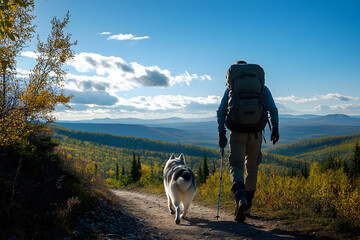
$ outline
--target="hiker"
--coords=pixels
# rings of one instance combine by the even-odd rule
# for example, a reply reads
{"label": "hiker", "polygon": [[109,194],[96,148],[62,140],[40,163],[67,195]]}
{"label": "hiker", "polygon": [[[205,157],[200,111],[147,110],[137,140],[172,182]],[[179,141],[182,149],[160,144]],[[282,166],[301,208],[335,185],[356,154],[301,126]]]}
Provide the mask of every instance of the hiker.
{"label": "hiker", "polygon": [[[227,144],[225,124],[230,131],[229,138],[230,153],[229,157],[231,189],[235,196],[235,220],[239,222],[244,222],[247,214],[250,214],[251,203],[255,193],[256,188],[258,167],[262,159],[261,146],[263,137],[262,133],[267,123],[269,123],[268,116],[269,111],[272,126],[271,137],[271,141],[275,144],[279,139],[278,111],[272,96],[269,90],[264,84],[264,71],[258,64],[249,64],[245,61],[241,60],[230,66],[226,77],[227,83],[227,87],[217,112],[217,117],[219,137],[219,145],[222,150]],[[245,181],[244,178],[244,167],[246,172]]]}

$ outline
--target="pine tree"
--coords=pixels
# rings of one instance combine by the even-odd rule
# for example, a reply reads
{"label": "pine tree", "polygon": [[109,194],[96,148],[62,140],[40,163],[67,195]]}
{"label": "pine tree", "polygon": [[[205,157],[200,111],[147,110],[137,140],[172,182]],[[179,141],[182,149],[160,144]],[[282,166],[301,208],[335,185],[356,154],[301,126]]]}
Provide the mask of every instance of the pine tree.
{"label": "pine tree", "polygon": [[350,171],[352,179],[353,178],[358,178],[360,175],[360,147],[358,143],[359,142],[357,142],[353,150],[353,157],[351,159]]}
{"label": "pine tree", "polygon": [[200,184],[204,182],[204,179],[203,170],[200,164],[198,171],[198,181]]}
{"label": "pine tree", "polygon": [[95,168],[94,172],[95,170],[94,174],[97,175],[98,167],[97,163],[95,163]]}
{"label": "pine tree", "polygon": [[342,162],[342,166],[344,171],[347,175],[348,176],[350,176],[351,175],[349,165],[347,160],[345,160]]}
{"label": "pine tree", "polygon": [[209,175],[209,168],[207,162],[207,157],[208,156],[204,155],[203,164],[203,181],[206,182],[206,180]]}
{"label": "pine tree", "polygon": [[116,165],[116,180],[119,180],[119,166],[117,162]]}
{"label": "pine tree", "polygon": [[214,175],[216,171],[216,166],[217,165],[213,164],[212,175]]}
{"label": "pine tree", "polygon": [[133,152],[133,157],[130,173],[132,181],[133,182],[137,182],[137,162],[135,156],[135,152]]}
{"label": "pine tree", "polygon": [[291,167],[289,171],[289,174],[288,175],[292,178],[296,176],[296,171],[295,173],[294,167]]}
{"label": "pine tree", "polygon": [[138,154],[137,167],[137,181],[139,181],[140,180],[142,175],[141,170],[141,169],[140,154],[139,156]]}
{"label": "pine tree", "polygon": [[331,169],[335,169],[336,167],[336,161],[333,155],[330,154],[327,158],[326,160],[322,166],[322,170],[325,171]]}
{"label": "pine tree", "polygon": [[125,169],[123,164],[122,166],[122,170],[121,175],[124,176],[125,174]]}
{"label": "pine tree", "polygon": [[301,173],[302,175],[306,180],[309,176],[309,169],[306,163],[305,162],[304,167],[301,167]]}

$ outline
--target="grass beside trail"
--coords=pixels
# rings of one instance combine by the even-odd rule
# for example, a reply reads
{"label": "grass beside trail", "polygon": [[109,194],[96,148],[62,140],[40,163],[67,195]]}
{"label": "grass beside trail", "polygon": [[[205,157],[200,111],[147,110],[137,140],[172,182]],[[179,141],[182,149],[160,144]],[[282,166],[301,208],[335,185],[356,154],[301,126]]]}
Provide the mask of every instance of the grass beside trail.
{"label": "grass beside trail", "polygon": [[[341,170],[324,172],[320,171],[319,166],[313,166],[310,177],[306,179],[299,176],[294,178],[284,177],[274,174],[266,175],[259,173],[258,184],[258,188],[253,202],[252,215],[265,220],[278,221],[276,229],[297,232],[318,238],[342,240],[343,239],[360,240],[360,229],[356,225],[358,220],[357,213],[358,208],[351,210],[356,214],[346,219],[338,215],[345,214],[339,209],[333,209],[336,203],[332,202],[334,200],[339,203],[344,202],[341,206],[355,206],[360,203],[356,199],[357,195],[351,195],[348,191],[348,195],[355,201],[346,205],[346,201],[338,196],[330,196],[330,190],[331,184],[326,182],[323,178],[326,177],[327,181],[335,180],[340,177],[346,180],[346,177]],[[218,202],[219,186],[219,173],[215,171],[215,175],[210,175],[205,184],[198,184],[194,202],[199,205],[213,208],[216,212]],[[229,213],[234,212],[234,200],[230,185],[228,171],[224,170],[220,206],[220,216],[222,211]],[[161,181],[157,179],[156,184],[149,182],[139,182],[135,184],[129,184],[126,188],[165,196],[164,188]],[[310,184],[316,182],[319,186],[313,189],[318,195],[310,194]],[[358,188],[355,187],[352,193],[357,193]],[[314,174],[316,178],[310,179]],[[325,197],[320,194],[326,193]],[[111,185],[114,187],[125,187]],[[303,205],[298,203],[304,201]],[[326,197],[331,197],[331,201]],[[319,184],[323,181],[323,185]],[[300,190],[309,192],[301,192]]]}

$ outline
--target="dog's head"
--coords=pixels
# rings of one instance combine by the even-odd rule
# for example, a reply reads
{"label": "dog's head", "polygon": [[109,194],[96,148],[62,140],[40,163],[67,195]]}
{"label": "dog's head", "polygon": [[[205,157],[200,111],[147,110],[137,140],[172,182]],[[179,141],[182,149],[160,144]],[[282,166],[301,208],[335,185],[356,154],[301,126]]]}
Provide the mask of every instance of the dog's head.
{"label": "dog's head", "polygon": [[176,162],[176,160],[181,162],[181,163],[185,164],[185,158],[183,153],[180,154],[178,158],[176,158],[174,153],[172,153],[169,159],[170,160],[175,160]]}

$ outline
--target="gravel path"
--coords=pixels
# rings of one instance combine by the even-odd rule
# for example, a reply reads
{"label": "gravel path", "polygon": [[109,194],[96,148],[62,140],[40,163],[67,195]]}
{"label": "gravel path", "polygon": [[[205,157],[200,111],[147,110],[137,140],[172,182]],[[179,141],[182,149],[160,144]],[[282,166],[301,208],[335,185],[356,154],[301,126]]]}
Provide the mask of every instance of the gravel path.
{"label": "gravel path", "polygon": [[121,189],[113,190],[113,192],[118,198],[121,205],[131,214],[141,220],[144,224],[144,234],[139,235],[144,239],[179,239],[183,240],[190,239],[260,239],[264,240],[277,239],[311,239],[307,236],[302,236],[297,233],[277,229],[278,225],[276,221],[268,221],[255,217],[247,218],[246,223],[236,223],[233,215],[220,210],[220,217],[218,221],[215,217],[216,215],[216,209],[198,205],[193,203],[190,207],[188,214],[185,219],[182,219],[180,225],[174,224],[174,216],[169,213],[167,209],[167,198],[161,195],[155,195],[147,193]]}

